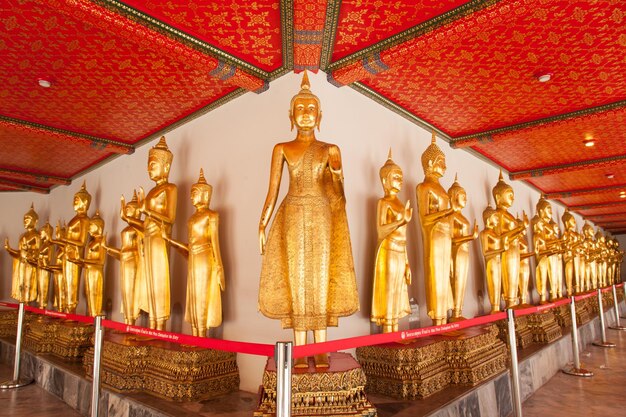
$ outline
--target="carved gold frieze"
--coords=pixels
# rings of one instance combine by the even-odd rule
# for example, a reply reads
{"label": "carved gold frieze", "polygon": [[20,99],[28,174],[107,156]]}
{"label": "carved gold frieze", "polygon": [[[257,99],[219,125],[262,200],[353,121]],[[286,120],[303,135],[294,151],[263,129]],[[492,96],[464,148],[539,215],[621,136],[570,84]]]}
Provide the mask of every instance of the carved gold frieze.
{"label": "carved gold frieze", "polygon": [[85,351],[93,344],[91,339],[94,331],[93,326],[73,321],[67,321],[39,316],[30,321],[27,332],[24,332],[24,347],[35,353],[42,354],[52,354],[66,361],[81,361]]}
{"label": "carved gold frieze", "polygon": [[545,311],[545,312],[530,314],[528,317],[528,323],[533,335],[533,340],[537,343],[550,343],[556,340],[562,336],[561,328],[559,326],[552,311]]}
{"label": "carved gold frieze", "polygon": [[570,307],[568,303],[567,305],[563,305],[553,309],[553,312],[558,325],[562,328],[570,327],[572,323]]}
{"label": "carved gold frieze", "polygon": [[[523,349],[529,346],[533,343],[533,335],[529,326],[528,320],[528,316],[514,317],[517,349]],[[496,323],[499,330],[499,336],[501,340],[505,343],[507,343],[508,335],[508,326],[506,320],[501,320]]]}

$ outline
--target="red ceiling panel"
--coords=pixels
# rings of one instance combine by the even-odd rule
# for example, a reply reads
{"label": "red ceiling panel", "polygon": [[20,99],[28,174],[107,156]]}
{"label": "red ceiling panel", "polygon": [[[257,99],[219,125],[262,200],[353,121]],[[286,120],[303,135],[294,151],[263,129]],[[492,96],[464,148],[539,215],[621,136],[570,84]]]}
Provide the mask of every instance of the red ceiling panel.
{"label": "red ceiling panel", "polygon": [[585,217],[590,217],[594,216],[611,214],[615,213],[622,212],[626,209],[626,202],[622,203],[624,204],[614,205],[604,207],[592,208],[584,210],[574,210],[578,213]]}
{"label": "red ceiling panel", "polygon": [[399,1],[365,0],[345,0],[341,3],[335,43],[332,60],[335,61],[368,47],[385,39],[402,32],[468,2],[467,0],[421,0]]}
{"label": "red ceiling panel", "polygon": [[[334,72],[333,77],[340,83],[355,81],[349,74],[356,70],[357,79],[366,74],[365,85],[452,136],[463,136],[626,99],[626,20],[626,2],[612,0],[590,1],[566,1],[504,0],[416,39],[381,52],[379,61],[392,68],[374,76],[361,69],[344,68]],[[547,72],[554,73],[551,82],[539,83],[534,76]],[[352,66],[363,66],[360,62]]]}
{"label": "red ceiling panel", "polygon": [[[132,143],[213,102],[236,88],[198,71],[164,58],[145,45],[140,46],[110,32],[101,31],[90,25],[32,1],[5,0],[0,8],[3,29],[0,33],[0,92],[1,110],[4,115],[81,133]],[[52,81],[52,87],[47,89],[37,86],[38,77]]]}
{"label": "red ceiling panel", "polygon": [[[546,193],[558,192],[565,190],[586,189],[609,186],[626,183],[626,162],[622,161],[608,166],[587,169],[583,171],[573,171],[540,177],[535,177],[525,180]],[[612,173],[614,176],[611,180],[605,176]]]}
{"label": "red ceiling panel", "polygon": [[68,137],[64,140],[57,139],[61,136],[53,136],[31,129],[23,129],[8,125],[0,125],[0,166],[4,168],[19,170],[36,174],[46,175],[47,174],[62,177],[70,177],[114,154],[113,153],[93,147],[82,141],[78,141],[74,138]]}
{"label": "red ceiling panel", "polygon": [[270,72],[280,67],[282,63],[280,23],[280,2],[275,0],[236,1],[178,0],[123,0],[126,4],[196,38],[214,46],[240,59],[248,62],[266,71]]}
{"label": "red ceiling panel", "polygon": [[616,189],[608,190],[592,194],[589,194],[564,198],[559,198],[559,201],[568,206],[575,206],[591,204],[596,204],[610,202],[617,202],[622,200],[620,196],[620,191],[626,191],[626,185],[623,189]]}
{"label": "red ceiling panel", "polygon": [[[541,168],[557,165],[626,154],[626,107],[614,110],[577,117],[561,121],[493,135],[493,142],[488,142],[471,147],[511,172]],[[586,148],[582,141],[590,138],[596,139],[596,146]]]}

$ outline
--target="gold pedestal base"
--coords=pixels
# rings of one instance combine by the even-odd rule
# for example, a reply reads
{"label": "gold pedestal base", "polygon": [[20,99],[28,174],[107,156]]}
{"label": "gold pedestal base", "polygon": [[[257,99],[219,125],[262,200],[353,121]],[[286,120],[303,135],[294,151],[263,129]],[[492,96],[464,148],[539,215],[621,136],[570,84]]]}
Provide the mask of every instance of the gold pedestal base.
{"label": "gold pedestal base", "polygon": [[[530,327],[529,328],[528,316],[522,316],[514,318],[516,339],[516,344],[518,349],[523,349],[531,345],[534,339],[533,334]],[[504,344],[508,343],[508,326],[506,320],[501,320],[496,323],[499,330],[499,338]]]}
{"label": "gold pedestal base", "polygon": [[577,327],[587,323],[591,320],[592,314],[592,310],[589,303],[592,299],[588,298],[576,303],[576,313]]}
{"label": "gold pedestal base", "polygon": [[[346,353],[330,353],[330,368],[316,369],[312,361],[309,362],[309,369],[300,369],[294,368],[292,376],[292,416],[328,416],[333,417],[362,416],[373,417],[377,415],[376,410],[366,397],[365,392],[366,377],[361,367],[351,355]],[[276,415],[276,371],[274,358],[269,358],[264,372],[259,409],[254,413],[254,417],[267,417]]]}
{"label": "gold pedestal base", "polygon": [[546,311],[544,312],[531,314],[528,316],[528,324],[533,335],[534,342],[539,343],[550,343],[556,340],[562,336],[561,327],[557,324],[554,313],[550,311]]}
{"label": "gold pedestal base", "polygon": [[[119,393],[143,392],[174,401],[199,401],[239,390],[239,376],[235,353],[185,346],[163,341],[143,338],[126,334],[107,334],[103,343],[101,373],[101,381],[104,386]],[[93,348],[85,354],[84,365],[88,377],[93,373]]]}
{"label": "gold pedestal base", "polygon": [[358,347],[356,351],[357,358],[367,377],[367,392],[380,394],[401,399],[410,399],[425,398],[447,387],[450,382],[449,366],[446,360],[446,344],[440,340],[433,338],[422,338],[407,344],[393,343],[375,346]]}
{"label": "gold pedestal base", "polygon": [[571,327],[572,321],[571,313],[570,308],[570,304],[567,305],[563,305],[553,309],[553,312],[558,325],[562,328]]}
{"label": "gold pedestal base", "polygon": [[71,321],[66,321],[39,316],[30,320],[29,327],[29,331],[24,333],[24,346],[28,349],[38,354],[52,354],[66,361],[81,361],[86,350],[92,346],[92,338],[94,330],[92,325]]}
{"label": "gold pedestal base", "polygon": [[446,357],[450,370],[450,383],[456,385],[467,385],[474,386],[506,369],[507,356],[507,346],[498,338],[499,331],[496,325],[492,324],[481,328],[473,328],[447,333],[441,336],[447,342]]}
{"label": "gold pedestal base", "polygon": [[[18,315],[17,310],[11,310],[0,310],[0,337],[11,337],[15,339],[17,331],[17,321]],[[25,316],[25,322],[26,322],[28,315]]]}

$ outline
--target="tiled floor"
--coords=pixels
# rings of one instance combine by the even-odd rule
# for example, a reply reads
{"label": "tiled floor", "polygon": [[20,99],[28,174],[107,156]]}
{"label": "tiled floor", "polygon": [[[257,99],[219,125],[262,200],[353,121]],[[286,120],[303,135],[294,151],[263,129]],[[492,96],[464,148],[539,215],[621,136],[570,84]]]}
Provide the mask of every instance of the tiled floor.
{"label": "tiled floor", "polygon": [[558,373],[545,385],[536,392],[522,405],[523,417],[567,416],[572,417],[601,417],[626,416],[626,331],[618,331],[606,329],[607,340],[616,343],[616,348],[605,348],[589,345],[581,354],[581,361],[584,368],[593,372],[594,376],[590,378],[575,377],[562,373]]}

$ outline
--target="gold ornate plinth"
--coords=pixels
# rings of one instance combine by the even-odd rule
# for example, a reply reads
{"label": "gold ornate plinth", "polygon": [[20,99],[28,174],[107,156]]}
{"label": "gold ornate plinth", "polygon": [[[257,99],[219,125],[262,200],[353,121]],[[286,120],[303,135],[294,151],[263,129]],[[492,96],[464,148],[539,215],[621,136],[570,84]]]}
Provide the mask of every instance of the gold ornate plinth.
{"label": "gold ornate plinth", "polygon": [[401,399],[410,399],[425,398],[445,388],[450,382],[449,366],[446,360],[446,343],[436,338],[424,338],[415,340],[409,344],[392,343],[376,346],[358,347],[356,351],[357,358],[367,377],[366,392],[377,393]]}
{"label": "gold ornate plinth", "polygon": [[[239,390],[239,375],[235,353],[185,346],[159,340],[144,338],[126,334],[107,333],[103,343],[101,377],[104,386],[114,391],[122,393],[143,392],[174,401],[198,401]],[[93,373],[93,349],[89,349],[83,361],[87,376]]]}
{"label": "gold ornate plinth", "polygon": [[[528,316],[514,317],[517,349],[523,349],[529,346],[533,343],[534,338],[528,322]],[[508,325],[506,320],[503,320],[496,322],[499,332],[499,337],[502,342],[508,343]]]}
{"label": "gold ornate plinth", "polygon": [[556,308],[552,310],[556,319],[557,323],[561,328],[570,327],[572,323],[571,316],[570,306],[568,303],[567,305],[563,305]]}
{"label": "gold ornate plinth", "polygon": [[52,354],[66,361],[81,361],[86,350],[93,345],[92,340],[94,329],[92,325],[72,321],[68,321],[41,316],[37,316],[30,321],[28,332],[24,332],[24,347],[38,354]]}
{"label": "gold ornate plinth", "polygon": [[446,360],[450,369],[450,383],[456,385],[468,385],[473,386],[478,384],[506,369],[507,356],[507,346],[498,338],[499,331],[495,323],[484,327],[470,328],[447,333],[440,336],[446,343]]}
{"label": "gold ornate plinth", "polygon": [[[346,353],[330,353],[330,367],[326,369],[316,369],[311,359],[308,369],[293,369],[292,380],[292,416],[324,416],[337,417],[356,416],[373,417],[377,415],[376,410],[366,397],[365,392],[366,377],[361,367],[351,355]],[[273,358],[269,358],[264,372],[261,393],[260,406],[254,414],[255,417],[267,417],[276,415],[276,370]]]}
{"label": "gold ornate plinth", "polygon": [[533,341],[537,343],[550,343],[556,340],[562,336],[561,328],[558,324],[552,311],[544,311],[546,312],[536,313],[528,315],[528,324],[533,336]]}
{"label": "gold ornate plinth", "polygon": [[0,312],[0,337],[8,337],[15,338],[17,331],[17,319],[18,315],[17,310],[6,310],[2,309]]}
{"label": "gold ornate plinth", "polygon": [[592,316],[592,310],[590,306],[590,298],[588,298],[576,303],[575,307],[576,311],[576,315],[577,327],[587,323],[591,320]]}

